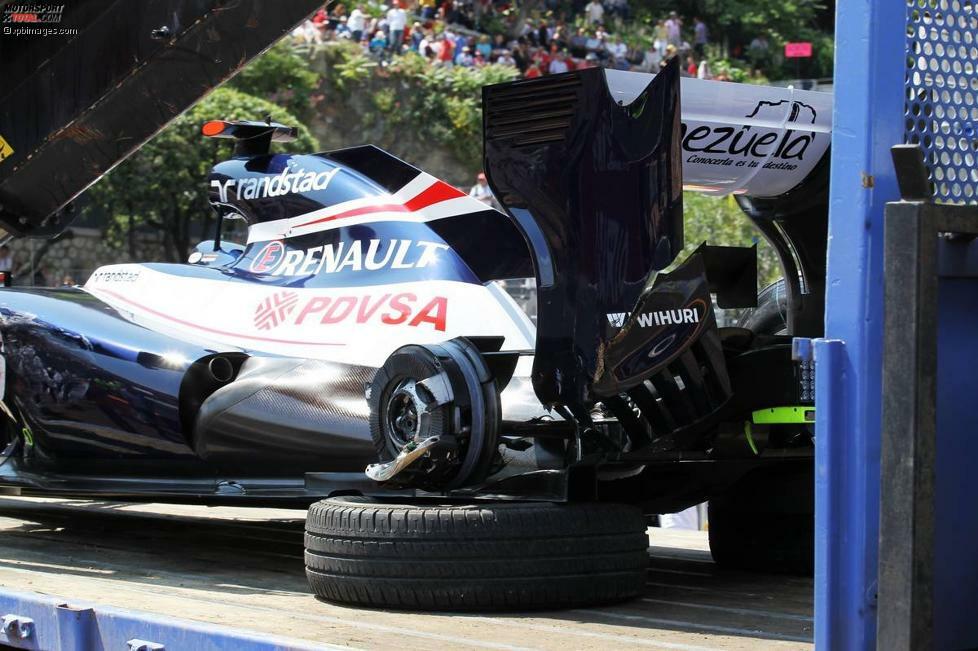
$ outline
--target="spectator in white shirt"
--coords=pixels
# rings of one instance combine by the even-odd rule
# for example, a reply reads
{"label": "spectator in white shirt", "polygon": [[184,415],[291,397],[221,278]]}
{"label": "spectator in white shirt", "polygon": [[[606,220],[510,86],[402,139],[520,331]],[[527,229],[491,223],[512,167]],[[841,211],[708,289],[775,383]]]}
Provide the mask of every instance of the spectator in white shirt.
{"label": "spectator in white shirt", "polygon": [[348,19],[347,24],[351,34],[351,39],[355,42],[359,43],[361,41],[364,31],[366,19],[366,15],[362,5],[358,5],[351,13]]}
{"label": "spectator in white shirt", "polygon": [[516,65],[515,59],[513,57],[508,51],[505,51],[497,58],[496,63],[500,65],[512,66],[515,67]]}
{"label": "spectator in white shirt", "polygon": [[322,43],[322,35],[319,29],[311,20],[307,20],[299,27],[292,31],[293,37],[300,43],[309,45]]}
{"label": "spectator in white shirt", "polygon": [[605,9],[599,0],[592,0],[585,6],[585,10],[588,22],[592,24],[599,24],[602,22]]}
{"label": "spectator in white shirt", "polygon": [[468,195],[488,205],[493,205],[494,198],[488,185],[485,173],[481,172],[477,176],[476,184],[472,187]]}
{"label": "spectator in white shirt", "polygon": [[400,0],[393,0],[392,7],[387,13],[387,19],[390,35],[390,48],[393,53],[400,53],[407,21],[407,13],[401,6]]}
{"label": "spectator in white shirt", "polygon": [[706,79],[708,80],[713,78],[708,62],[705,58],[700,63],[697,70],[697,75],[696,75],[698,79]]}

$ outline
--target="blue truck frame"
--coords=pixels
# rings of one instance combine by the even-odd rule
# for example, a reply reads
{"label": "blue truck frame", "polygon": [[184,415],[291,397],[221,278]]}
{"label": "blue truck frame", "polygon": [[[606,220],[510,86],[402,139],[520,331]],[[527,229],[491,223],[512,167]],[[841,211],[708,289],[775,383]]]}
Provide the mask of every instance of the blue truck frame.
{"label": "blue truck frame", "polygon": [[132,651],[169,651],[207,649],[233,649],[237,651],[319,651],[345,649],[349,647],[284,639],[227,627],[167,617],[155,614],[73,601],[69,603],[55,597],[4,589],[0,594],[0,645],[17,649],[71,651],[92,651],[114,649]]}

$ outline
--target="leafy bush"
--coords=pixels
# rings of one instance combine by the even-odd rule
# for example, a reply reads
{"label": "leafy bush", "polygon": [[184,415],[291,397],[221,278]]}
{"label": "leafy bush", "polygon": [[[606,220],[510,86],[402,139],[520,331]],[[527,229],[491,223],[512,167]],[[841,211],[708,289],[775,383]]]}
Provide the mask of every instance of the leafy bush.
{"label": "leafy bush", "polygon": [[398,76],[413,89],[405,94],[409,102],[406,114],[422,131],[450,149],[460,161],[472,161],[477,167],[482,154],[482,125],[481,90],[483,86],[516,79],[518,72],[509,66],[489,65],[481,68],[437,68],[430,74]]}
{"label": "leafy bush", "polygon": [[372,99],[374,105],[382,114],[390,114],[396,106],[396,95],[393,89],[385,88],[373,92]]}
{"label": "leafy bush", "polygon": [[752,77],[747,69],[740,67],[741,62],[728,59],[710,60],[710,65],[711,71],[714,76],[726,75],[730,81],[738,83],[743,83],[768,84],[767,77]]}
{"label": "leafy bush", "polygon": [[277,44],[246,66],[229,82],[230,86],[247,94],[264,98],[283,106],[290,112],[298,116],[304,117],[308,115],[313,107],[312,99],[319,84],[319,75],[310,69],[308,61],[296,53],[293,47],[283,40]]}
{"label": "leafy bush", "polygon": [[365,128],[381,124],[386,135],[390,137],[407,130],[423,141],[447,148],[463,165],[471,166],[473,173],[481,163],[482,150],[481,127],[481,88],[486,85],[513,80],[519,73],[510,66],[490,65],[479,68],[433,66],[415,51],[395,57],[383,68],[365,57],[358,46],[339,42],[324,49],[325,85],[339,95],[342,102],[349,102],[354,87],[359,92],[368,92],[370,99],[369,109],[360,113],[360,122]]}
{"label": "leafy bush", "polygon": [[331,43],[323,50],[326,66],[330,73],[327,80],[332,87],[342,95],[347,95],[354,88],[360,87],[371,78],[374,71],[377,67],[377,62],[370,59],[363,51],[360,45],[345,40]]}

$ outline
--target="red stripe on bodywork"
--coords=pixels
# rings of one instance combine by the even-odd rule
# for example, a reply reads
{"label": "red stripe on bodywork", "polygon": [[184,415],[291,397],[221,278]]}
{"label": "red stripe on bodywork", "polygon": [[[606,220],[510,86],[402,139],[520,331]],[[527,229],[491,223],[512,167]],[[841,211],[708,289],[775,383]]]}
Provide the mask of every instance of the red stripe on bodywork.
{"label": "red stripe on bodywork", "polygon": [[417,211],[440,202],[459,197],[466,196],[461,191],[441,181],[436,181],[434,184],[413,198],[407,201],[404,205],[407,210],[412,212]]}
{"label": "red stripe on bodywork", "polygon": [[93,291],[104,293],[135,307],[159,317],[185,326],[220,335],[267,342],[288,344],[322,346],[343,346],[347,344],[288,340],[264,337],[230,332],[207,327],[180,319],[145,306],[113,291],[99,288]]}
{"label": "red stripe on bodywork", "polygon": [[294,228],[299,228],[346,218],[381,212],[415,212],[438,203],[467,195],[450,185],[441,181],[436,182],[411,199],[402,204],[389,204],[360,207],[298,225]]}

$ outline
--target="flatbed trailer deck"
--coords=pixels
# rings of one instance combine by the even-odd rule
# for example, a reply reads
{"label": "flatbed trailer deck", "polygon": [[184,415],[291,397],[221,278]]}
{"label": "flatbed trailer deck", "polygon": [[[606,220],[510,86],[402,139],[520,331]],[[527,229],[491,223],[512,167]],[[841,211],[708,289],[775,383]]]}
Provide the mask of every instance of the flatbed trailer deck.
{"label": "flatbed trailer deck", "polygon": [[404,650],[442,648],[525,649],[577,649],[656,648],[689,651],[703,649],[798,649],[812,646],[812,579],[722,571],[712,563],[705,533],[650,528],[651,544],[646,592],[640,599],[607,607],[558,611],[475,614],[424,613],[348,608],[316,600],[308,590],[302,568],[304,510],[146,504],[19,497],[0,497],[0,590],[29,591],[120,608],[132,609],[328,645],[358,649],[397,648]]}

